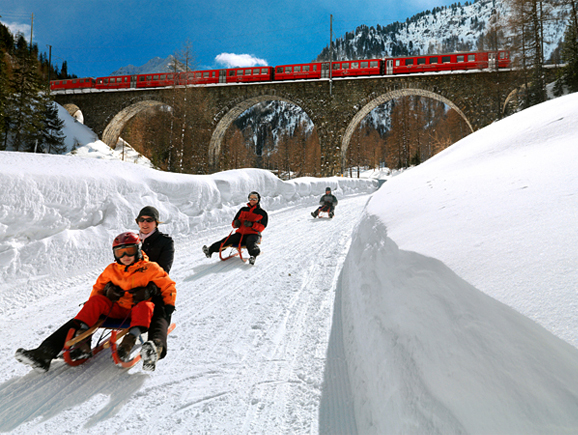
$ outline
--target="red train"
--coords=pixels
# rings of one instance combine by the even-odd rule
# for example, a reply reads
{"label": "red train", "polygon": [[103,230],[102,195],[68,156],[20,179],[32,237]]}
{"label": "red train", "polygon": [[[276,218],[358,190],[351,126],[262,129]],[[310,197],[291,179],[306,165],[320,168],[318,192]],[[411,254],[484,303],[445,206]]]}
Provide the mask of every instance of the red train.
{"label": "red train", "polygon": [[329,62],[316,62],[310,63],[261,67],[221,69],[173,73],[161,73],[117,76],[93,78],[68,79],[51,81],[51,90],[55,91],[86,88],[105,89],[150,88],[180,85],[198,85],[224,83],[246,83],[305,79],[336,78],[363,76],[406,74],[465,70],[507,68],[511,66],[510,52],[506,50],[479,52],[465,52],[444,54],[375,59],[354,60]]}

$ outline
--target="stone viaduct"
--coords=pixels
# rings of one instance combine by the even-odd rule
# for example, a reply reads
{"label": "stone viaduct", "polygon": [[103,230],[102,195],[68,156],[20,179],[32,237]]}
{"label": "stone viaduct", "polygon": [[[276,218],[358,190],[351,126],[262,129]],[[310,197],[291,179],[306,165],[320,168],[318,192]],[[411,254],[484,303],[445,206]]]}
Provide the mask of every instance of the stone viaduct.
{"label": "stone viaduct", "polygon": [[[441,101],[457,111],[473,132],[502,117],[508,100],[519,86],[517,75],[513,70],[485,71],[477,70],[466,72],[418,74],[412,75],[311,80],[246,84],[205,85],[203,93],[210,103],[208,109],[213,120],[208,159],[211,167],[217,170],[222,140],[227,129],[236,118],[247,109],[260,102],[278,100],[294,104],[302,109],[314,123],[320,141],[323,171],[325,175],[333,175],[343,171],[347,149],[353,133],[363,118],[378,106],[390,100],[406,96],[421,96]],[[114,146],[126,123],[139,112],[154,106],[170,105],[174,94],[173,88],[131,89],[111,91],[93,90],[89,92],[65,93],[55,93],[55,100],[73,114],[81,110],[86,125],[95,131],[102,140],[110,146]]]}

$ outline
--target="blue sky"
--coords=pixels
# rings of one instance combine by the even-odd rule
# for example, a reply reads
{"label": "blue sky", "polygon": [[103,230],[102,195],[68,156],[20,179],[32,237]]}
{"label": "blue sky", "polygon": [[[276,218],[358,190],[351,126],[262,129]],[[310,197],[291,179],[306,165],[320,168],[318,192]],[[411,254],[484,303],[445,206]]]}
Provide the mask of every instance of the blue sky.
{"label": "blue sky", "polygon": [[[52,46],[52,61],[60,66],[66,59],[69,72],[81,76],[105,76],[123,66],[131,65],[140,66],[155,57],[164,58],[181,50],[188,41],[192,46],[197,69],[230,67],[231,58],[250,63],[260,60],[259,64],[277,65],[312,61],[328,43],[330,36],[330,15],[333,14],[333,31],[334,39],[362,24],[384,26],[396,21],[404,21],[415,14],[435,7],[457,3],[457,0],[427,0],[305,1],[251,0],[241,1],[213,0],[206,2],[180,0],[155,2],[126,0],[83,0],[76,2],[60,0],[2,0],[0,7],[0,20],[14,32],[20,31],[29,40],[33,13],[33,42],[37,43],[41,51],[48,53],[48,46]],[[240,59],[233,55],[246,55]]]}

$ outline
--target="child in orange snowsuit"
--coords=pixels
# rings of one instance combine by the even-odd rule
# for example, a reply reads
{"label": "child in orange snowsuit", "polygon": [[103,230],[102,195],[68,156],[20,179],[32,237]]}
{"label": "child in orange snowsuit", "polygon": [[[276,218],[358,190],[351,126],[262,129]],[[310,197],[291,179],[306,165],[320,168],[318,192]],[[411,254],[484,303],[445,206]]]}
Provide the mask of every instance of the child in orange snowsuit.
{"label": "child in orange snowsuit", "polygon": [[[118,356],[124,360],[128,359],[138,336],[148,330],[154,310],[154,304],[150,298],[160,293],[166,306],[174,308],[176,293],[175,284],[164,270],[156,263],[148,261],[148,257],[142,251],[138,235],[129,232],[121,234],[114,239],[113,250],[116,261],[107,266],[94,285],[90,297],[78,314],[43,341],[38,348],[31,350],[17,349],[16,358],[21,362],[41,371],[48,371],[51,362],[62,350],[69,330],[74,327],[78,335],[96,323],[102,314],[110,318],[125,320],[130,319],[130,330],[117,348]],[[88,345],[76,358],[86,358],[91,350]],[[143,349],[147,349],[147,343],[143,344]]]}

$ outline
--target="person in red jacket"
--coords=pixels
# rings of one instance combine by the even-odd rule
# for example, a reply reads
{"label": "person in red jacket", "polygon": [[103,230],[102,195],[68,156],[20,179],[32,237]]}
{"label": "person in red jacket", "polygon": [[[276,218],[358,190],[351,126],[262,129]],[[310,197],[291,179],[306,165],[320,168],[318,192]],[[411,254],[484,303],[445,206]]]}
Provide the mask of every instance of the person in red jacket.
{"label": "person in red jacket", "polygon": [[[15,356],[18,361],[31,366],[35,369],[44,372],[48,371],[52,360],[58,355],[64,346],[68,332],[72,328],[77,330],[77,336],[96,323],[101,315],[117,319],[126,320],[130,319],[130,329],[117,348],[118,356],[125,361],[130,359],[130,354],[139,336],[148,330],[154,310],[154,303],[150,300],[157,294],[161,294],[165,304],[174,308],[176,296],[175,283],[157,263],[151,262],[141,248],[140,240],[137,234],[130,232],[119,234],[113,241],[113,253],[116,261],[108,265],[97,279],[90,296],[77,315],[44,340],[38,348],[30,350],[18,349]],[[85,342],[86,348],[78,347],[70,353],[75,360],[90,356],[90,346]],[[141,354],[146,350],[147,342],[142,345]],[[145,368],[146,361],[143,356],[143,368]],[[81,350],[74,356],[72,352]]]}
{"label": "person in red jacket", "polygon": [[258,192],[253,191],[248,194],[248,204],[239,210],[233,219],[232,226],[236,229],[235,233],[214,243],[209,248],[205,245],[202,249],[206,256],[210,258],[212,254],[219,251],[221,244],[227,241],[227,244],[238,245],[240,242],[245,245],[250,256],[249,260],[250,264],[254,264],[256,258],[260,253],[259,243],[261,238],[261,233],[266,227],[268,223],[268,216],[266,211],[260,207],[260,202],[261,198]]}

